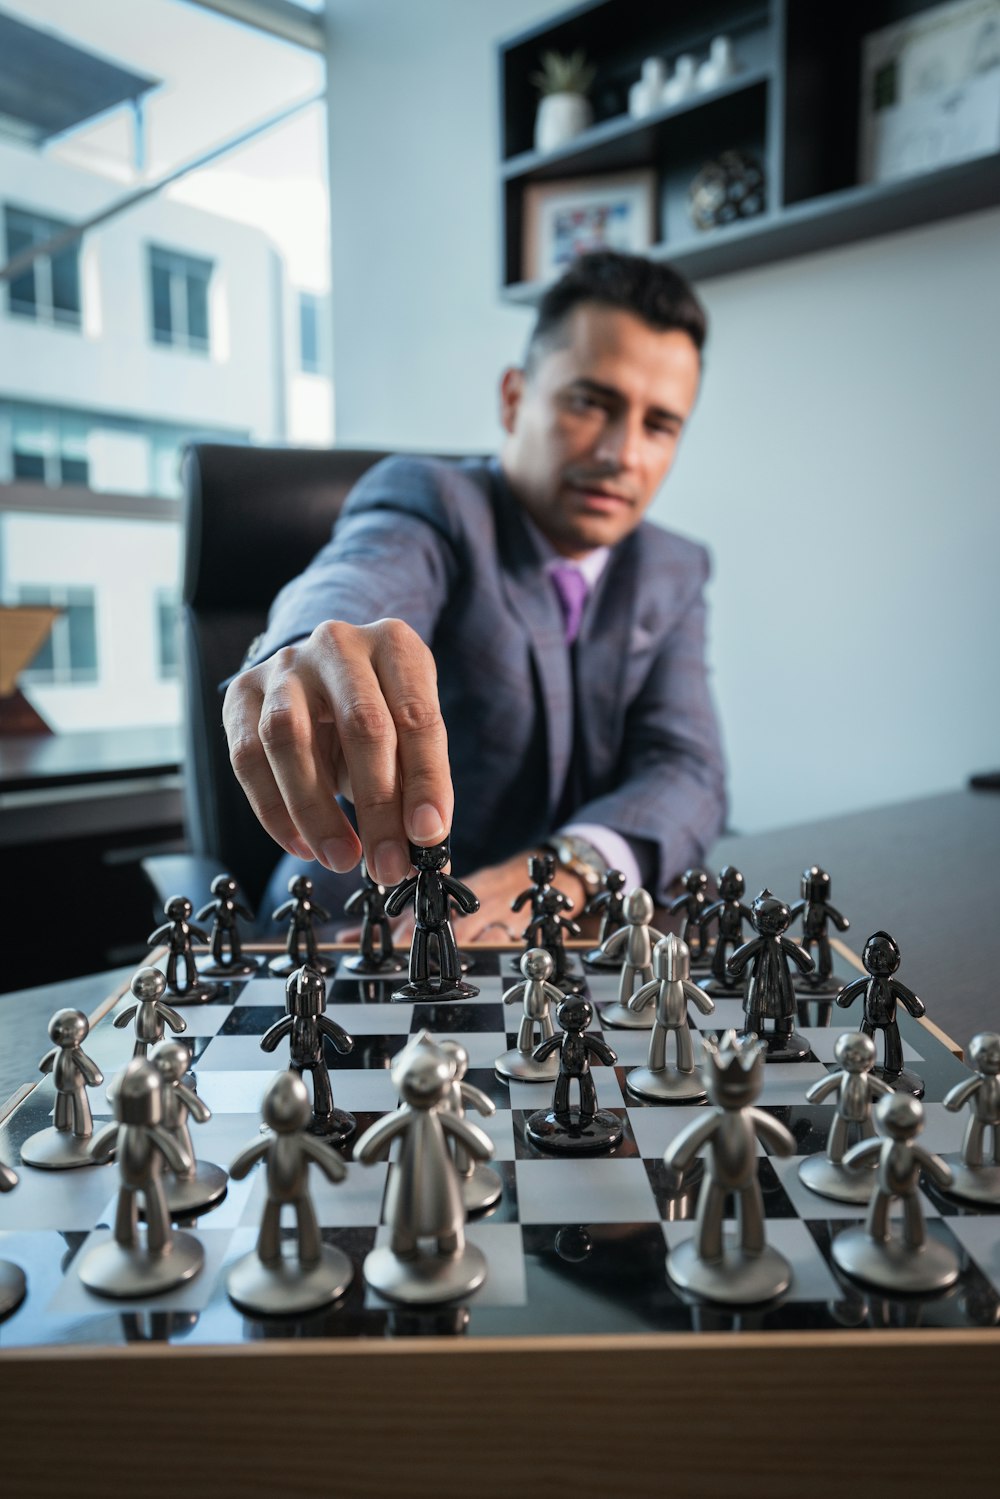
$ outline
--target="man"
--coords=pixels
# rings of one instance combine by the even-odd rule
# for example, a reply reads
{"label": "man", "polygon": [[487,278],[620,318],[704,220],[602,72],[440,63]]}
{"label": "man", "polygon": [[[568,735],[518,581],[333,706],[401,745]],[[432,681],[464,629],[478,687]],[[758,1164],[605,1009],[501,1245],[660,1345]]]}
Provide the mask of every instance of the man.
{"label": "man", "polygon": [[[390,458],[365,475],[348,499],[329,544],[277,598],[255,656],[227,688],[223,714],[235,771],[263,825],[287,852],[270,887],[275,898],[306,859],[321,902],[339,910],[358,876],[343,877],[364,853],[368,867],[383,884],[398,883],[409,869],[407,840],[427,846],[450,834],[454,869],[480,896],[481,911],[462,926],[463,939],[510,919],[510,901],[525,887],[526,856],[555,835],[562,886],[579,910],[609,864],[662,899],[676,873],[701,858],[723,824],[723,764],[704,664],[705,549],[642,520],[671,465],[697,396],[706,326],[700,303],[675,271],[637,257],[601,252],[580,258],[543,298],[523,367],[504,370],[499,389],[505,439],[498,460],[455,464],[417,458]],[[354,804],[357,832],[335,799],[338,793]]]}

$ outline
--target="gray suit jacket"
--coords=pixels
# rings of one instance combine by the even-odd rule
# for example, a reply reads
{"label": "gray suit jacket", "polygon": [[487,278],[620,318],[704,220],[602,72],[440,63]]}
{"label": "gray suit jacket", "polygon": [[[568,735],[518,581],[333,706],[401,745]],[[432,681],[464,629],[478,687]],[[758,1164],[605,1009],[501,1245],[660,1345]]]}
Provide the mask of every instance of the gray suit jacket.
{"label": "gray suit jacket", "polygon": [[[572,680],[559,603],[497,461],[396,458],[385,460],[365,474],[350,495],[330,540],[304,573],[281,590],[248,666],[305,635],[326,618],[360,624],[395,616],[409,623],[434,650],[456,797],[451,852],[459,876],[528,848],[552,832],[573,749]],[[677,873],[699,860],[722,828],[725,807],[723,763],[704,659],[704,586],[710,564],[704,547],[644,522],[614,552],[586,607],[577,646],[580,800],[572,819],[612,827],[634,844],[644,877],[659,900]]]}

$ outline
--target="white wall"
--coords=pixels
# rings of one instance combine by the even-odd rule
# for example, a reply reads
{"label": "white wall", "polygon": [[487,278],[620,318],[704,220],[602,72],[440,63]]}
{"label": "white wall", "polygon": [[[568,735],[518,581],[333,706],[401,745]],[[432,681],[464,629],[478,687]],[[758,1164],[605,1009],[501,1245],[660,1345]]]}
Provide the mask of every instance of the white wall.
{"label": "white wall", "polygon": [[[732,774],[733,826],[748,831],[955,787],[975,768],[1000,764],[1000,698],[996,660],[1000,546],[1000,209],[706,283],[701,290],[714,320],[703,396],[676,470],[653,513],[711,544],[716,562],[712,655]],[[499,302],[498,147],[495,41],[565,7],[517,0],[338,0],[328,11],[334,348],[338,443],[472,451],[496,444],[495,389],[498,370],[521,353],[531,314]]]}

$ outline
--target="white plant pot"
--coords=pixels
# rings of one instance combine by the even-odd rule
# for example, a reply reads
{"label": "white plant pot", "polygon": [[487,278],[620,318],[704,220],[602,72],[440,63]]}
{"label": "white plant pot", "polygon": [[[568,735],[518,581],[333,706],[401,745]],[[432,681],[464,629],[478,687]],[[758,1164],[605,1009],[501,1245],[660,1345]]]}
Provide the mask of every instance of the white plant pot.
{"label": "white plant pot", "polygon": [[535,149],[540,153],[550,152],[559,148],[589,127],[593,118],[593,111],[589,100],[583,95],[572,93],[554,93],[543,97],[539,103],[535,125]]}

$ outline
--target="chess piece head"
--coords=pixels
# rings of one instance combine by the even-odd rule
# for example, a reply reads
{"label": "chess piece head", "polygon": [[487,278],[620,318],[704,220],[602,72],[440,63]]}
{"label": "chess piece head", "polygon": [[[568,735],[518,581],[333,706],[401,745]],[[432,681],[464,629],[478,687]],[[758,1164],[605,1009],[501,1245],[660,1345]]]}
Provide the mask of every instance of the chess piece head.
{"label": "chess piece head", "polygon": [[703,893],[707,889],[708,881],[707,873],[699,868],[692,868],[685,871],[682,878],[683,887],[690,893],[695,895]]}
{"label": "chess piece head", "polygon": [[308,1089],[300,1077],[288,1070],[276,1075],[268,1087],[262,1103],[262,1116],[265,1123],[278,1134],[290,1134],[305,1129],[313,1114]]}
{"label": "chess piece head", "polygon": [[878,977],[887,977],[898,969],[901,959],[900,951],[892,936],[881,930],[870,936],[865,945],[862,956],[864,965],[870,975]]}
{"label": "chess piece head", "polygon": [[690,977],[690,950],[687,944],[674,934],[670,934],[657,943],[653,955],[653,967],[655,976],[662,981],[684,981]]}
{"label": "chess piece head", "polygon": [[409,847],[411,862],[417,870],[441,870],[450,858],[450,841],[446,839],[438,843],[424,847],[410,842]]}
{"label": "chess piece head", "polygon": [[764,1079],[764,1049],[755,1036],[737,1034],[729,1029],[717,1044],[709,1035],[702,1038],[707,1059],[702,1071],[702,1078],[710,1101],[720,1107],[731,1109],[747,1107],[754,1102],[762,1090]]}
{"label": "chess piece head", "polygon": [[133,997],[141,1003],[154,1002],[161,999],[166,989],[166,976],[158,969],[151,966],[140,968],[130,981],[130,990]]}
{"label": "chess piece head", "polygon": [[290,879],[288,885],[288,892],[295,900],[305,900],[311,897],[313,889],[313,881],[306,875],[297,875]]}
{"label": "chess piece head", "polygon": [[976,1035],[970,1043],[968,1051],[969,1061],[978,1073],[988,1076],[1000,1075],[1000,1036],[996,1033],[984,1032]]}
{"label": "chess piece head", "polygon": [[300,1016],[313,1016],[323,1013],[326,1008],[326,992],[324,978],[319,972],[308,965],[303,965],[291,973],[286,981],[285,992],[286,1011],[289,1015]]}
{"label": "chess piece head", "polygon": [[830,889],[830,877],[828,873],[819,867],[814,865],[806,869],[802,874],[800,889],[802,898],[812,901],[819,901],[824,900],[828,897]]}
{"label": "chess piece head", "polygon": [[859,1032],[847,1032],[838,1037],[834,1050],[836,1060],[844,1071],[854,1074],[867,1073],[874,1064],[876,1053],[874,1042],[869,1036]]}
{"label": "chess piece head", "polygon": [[89,1021],[83,1012],[70,1008],[63,1008],[54,1013],[49,1023],[48,1030],[49,1036],[56,1045],[63,1047],[77,1047],[84,1041],[89,1031]]}
{"label": "chess piece head", "polygon": [[170,897],[165,904],[164,910],[166,916],[173,922],[189,920],[193,909],[192,902],[185,895],[176,895]]}
{"label": "chess piece head", "polygon": [[122,1124],[151,1126],[159,1124],[162,1119],[163,1105],[161,1075],[153,1064],[141,1058],[133,1058],[124,1069],[114,1080],[108,1090],[108,1097],[113,1107],[116,1119]]}
{"label": "chess piece head", "polygon": [[550,977],[554,966],[552,958],[546,949],[536,947],[527,950],[521,957],[519,965],[522,973],[526,979],[538,981],[547,981]]}
{"label": "chess piece head", "polygon": [[920,1101],[908,1094],[894,1093],[881,1097],[875,1107],[875,1122],[880,1134],[897,1141],[907,1141],[922,1130],[924,1122],[924,1112]]}
{"label": "chess piece head", "polygon": [[561,1028],[569,1033],[582,1033],[588,1028],[591,1022],[593,1013],[592,1007],[589,1002],[578,998],[568,998],[557,1006],[556,1017]]}
{"label": "chess piece head", "polygon": [[638,925],[648,925],[652,920],[654,908],[652,899],[648,892],[638,886],[628,894],[625,903],[625,916],[629,924]]}
{"label": "chess piece head", "polygon": [[393,1060],[391,1071],[392,1080],[402,1100],[415,1109],[428,1109],[443,1101],[454,1078],[454,1064],[452,1059],[437,1042],[425,1031],[418,1034]]}
{"label": "chess piece head", "polygon": [[606,889],[614,893],[619,893],[624,889],[626,882],[625,872],[612,868],[607,870],[604,883]]}
{"label": "chess piece head", "polygon": [[469,1056],[467,1051],[458,1041],[448,1039],[439,1043],[442,1050],[452,1060],[454,1068],[454,1079],[460,1081],[465,1077],[469,1067]]}
{"label": "chess piece head", "polygon": [[190,1066],[191,1058],[189,1050],[183,1043],[168,1039],[157,1044],[150,1055],[150,1059],[157,1069],[166,1084],[172,1085],[181,1081]]}
{"label": "chess piece head", "polygon": [[755,929],[762,935],[779,935],[787,929],[791,919],[791,913],[788,905],[772,894],[766,887],[754,900],[751,907]]}
{"label": "chess piece head", "polygon": [[727,865],[720,872],[718,876],[718,892],[721,898],[728,900],[740,899],[745,892],[745,881],[740,871],[733,866]]}
{"label": "chess piece head", "polygon": [[371,874],[367,866],[366,862],[363,857],[360,864],[360,874],[363,882],[366,889],[373,890],[378,890],[384,894],[386,889],[379,884]]}
{"label": "chess piece head", "polygon": [[533,854],[529,859],[529,877],[534,885],[545,885],[551,882],[555,871],[555,862],[553,856],[545,851]]}
{"label": "chess piece head", "polygon": [[589,1258],[593,1250],[593,1241],[586,1226],[567,1226],[559,1229],[555,1237],[554,1248],[561,1259],[572,1264],[582,1263]]}
{"label": "chess piece head", "polygon": [[223,873],[218,875],[212,880],[210,888],[212,894],[218,898],[225,900],[232,900],[237,892],[237,881],[230,875]]}

